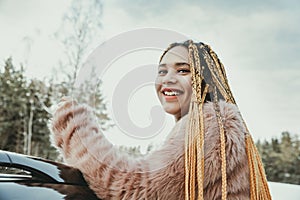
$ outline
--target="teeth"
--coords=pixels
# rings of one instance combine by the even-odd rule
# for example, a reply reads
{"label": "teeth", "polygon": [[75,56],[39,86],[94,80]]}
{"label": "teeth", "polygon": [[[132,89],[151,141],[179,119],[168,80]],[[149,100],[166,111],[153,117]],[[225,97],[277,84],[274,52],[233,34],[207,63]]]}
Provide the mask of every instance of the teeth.
{"label": "teeth", "polygon": [[170,91],[164,91],[164,94],[168,96],[175,96],[179,95],[179,92],[173,91],[168,92]]}

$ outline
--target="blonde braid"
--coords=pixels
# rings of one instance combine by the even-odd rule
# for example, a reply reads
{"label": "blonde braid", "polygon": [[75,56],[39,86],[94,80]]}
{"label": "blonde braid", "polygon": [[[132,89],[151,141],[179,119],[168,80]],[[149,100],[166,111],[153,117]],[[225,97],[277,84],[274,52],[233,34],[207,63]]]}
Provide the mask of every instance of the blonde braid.
{"label": "blonde braid", "polygon": [[[220,73],[221,71],[219,63],[216,63],[217,59],[213,59],[213,61],[212,62],[210,58],[214,57],[210,54],[211,52],[209,47],[201,45],[200,48],[203,49],[204,59],[205,60],[212,77],[212,82],[214,86],[213,89],[214,94],[213,97],[214,106],[218,123],[219,129],[220,138],[220,142],[221,168],[221,174],[222,180],[221,185],[222,183],[222,190],[221,188],[222,194],[222,200],[226,200],[227,196],[227,181],[226,160],[226,146],[225,131],[221,114],[220,115],[219,100],[217,93],[217,88],[227,101],[230,97],[226,90],[226,86],[224,89],[224,82],[223,84],[224,79],[221,78],[223,73]],[[204,47],[209,48],[208,51],[202,47]]]}
{"label": "blonde braid", "polygon": [[252,139],[250,134],[246,134],[246,147],[248,158],[250,173],[250,194],[251,200],[270,200],[272,199],[270,193],[267,182],[264,169],[257,149]]}
{"label": "blonde braid", "polygon": [[200,60],[197,48],[194,43],[190,42],[189,47],[189,51],[190,67],[192,75],[192,96],[189,114],[189,123],[186,135],[187,135],[185,156],[186,159],[185,164],[185,199],[195,199],[195,193],[196,189],[195,186],[197,183],[197,190],[198,192],[197,199],[202,200],[204,195],[203,193],[204,171],[204,126],[203,105],[206,94],[208,90],[208,86],[205,86],[203,95],[201,95],[201,85],[203,80],[203,76],[200,67]]}
{"label": "blonde braid", "polygon": [[226,92],[224,98],[225,96],[226,101],[231,103],[236,104],[233,96],[229,86],[227,78],[225,69],[223,65],[219,59],[217,55],[212,49],[209,45],[205,45],[205,46],[208,50],[209,55],[210,55],[214,62],[215,66],[217,70],[217,74],[220,80],[221,80],[221,84],[224,88]]}
{"label": "blonde braid", "polygon": [[221,157],[221,167],[222,187],[222,200],[226,200],[227,196],[227,181],[226,162],[226,147],[225,134],[223,122],[220,112],[220,110],[218,102],[217,92],[217,88],[215,85],[214,90],[214,105],[217,119],[219,127],[220,135],[220,147],[221,153],[220,151]]}
{"label": "blonde braid", "polygon": [[197,87],[198,91],[197,92],[197,101],[199,106],[198,108],[199,110],[200,124],[197,124],[197,127],[200,127],[200,130],[197,131],[195,136],[197,144],[196,148],[197,156],[197,167],[196,172],[197,170],[198,199],[203,199],[204,194],[203,193],[204,172],[204,122],[203,109],[203,105],[205,97],[206,94],[201,94],[202,88],[202,82],[204,78],[203,75],[203,71],[200,64],[200,60],[198,51],[196,45],[192,45],[194,57],[194,61],[196,65],[196,71],[198,68],[198,76],[197,73],[195,77],[197,80],[198,85]]}

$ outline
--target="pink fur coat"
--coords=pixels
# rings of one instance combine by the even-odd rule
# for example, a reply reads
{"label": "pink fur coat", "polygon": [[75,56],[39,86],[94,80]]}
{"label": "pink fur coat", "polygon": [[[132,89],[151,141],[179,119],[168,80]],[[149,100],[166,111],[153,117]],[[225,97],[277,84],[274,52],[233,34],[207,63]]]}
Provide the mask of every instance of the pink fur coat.
{"label": "pink fur coat", "polygon": [[[76,104],[72,106],[72,101],[66,101],[56,110],[50,125],[55,146],[61,151],[65,161],[70,165],[78,169],[82,172],[90,187],[97,195],[100,199],[160,199],[167,200],[184,199],[184,136],[187,119],[187,117],[184,117],[178,121],[162,147],[146,157],[138,159],[134,159],[126,155],[119,152],[102,134],[92,111],[89,107]],[[227,199],[232,200],[245,200],[250,199],[249,194],[249,173],[247,157],[245,149],[245,129],[237,109],[235,105],[223,102],[219,102],[226,133],[227,175]],[[219,129],[212,102],[204,104],[205,134],[205,161],[204,200],[210,200],[221,199],[221,170]]]}

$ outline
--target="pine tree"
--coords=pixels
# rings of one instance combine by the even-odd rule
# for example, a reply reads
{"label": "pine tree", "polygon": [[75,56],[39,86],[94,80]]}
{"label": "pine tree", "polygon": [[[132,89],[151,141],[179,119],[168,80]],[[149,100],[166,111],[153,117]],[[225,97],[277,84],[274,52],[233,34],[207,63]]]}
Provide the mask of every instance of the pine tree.
{"label": "pine tree", "polygon": [[24,71],[22,66],[20,70],[15,69],[12,63],[12,59],[10,58],[5,61],[4,71],[0,73],[0,104],[1,102],[0,111],[0,127],[1,149],[23,153],[24,140],[24,134],[26,130],[26,122],[27,118],[26,113],[26,100],[28,93],[26,87],[26,80],[24,76]]}
{"label": "pine tree", "polygon": [[300,142],[298,136],[292,137],[289,132],[283,132],[280,139],[276,138],[272,138],[271,142],[265,141],[262,144],[259,140],[257,143],[257,147],[261,155],[264,165],[268,180],[270,181],[288,183],[296,184],[300,184],[300,172],[299,168],[300,164]]}
{"label": "pine tree", "polygon": [[[47,112],[46,108],[50,107],[52,105],[51,98],[51,87],[47,86],[44,82],[37,80],[31,80],[28,87],[30,92],[29,93],[29,99],[27,104],[28,110],[27,110],[29,118],[28,124],[28,133],[32,132],[31,140],[27,140],[32,142],[27,146],[32,150],[27,152],[29,154],[46,158],[52,159],[56,159],[58,154],[50,142],[50,132],[47,125],[51,116],[51,114]],[[30,119],[31,115],[33,119]]]}
{"label": "pine tree", "polygon": [[23,67],[17,69],[13,66],[12,59],[10,58],[5,61],[4,71],[0,73],[0,142],[0,148],[4,150],[16,152],[29,155],[33,155],[47,158],[56,159],[57,153],[51,145],[49,138],[50,133],[47,126],[50,116],[50,114],[45,111],[44,106],[51,106],[51,93],[48,87],[41,81],[33,80],[29,81],[25,76]]}

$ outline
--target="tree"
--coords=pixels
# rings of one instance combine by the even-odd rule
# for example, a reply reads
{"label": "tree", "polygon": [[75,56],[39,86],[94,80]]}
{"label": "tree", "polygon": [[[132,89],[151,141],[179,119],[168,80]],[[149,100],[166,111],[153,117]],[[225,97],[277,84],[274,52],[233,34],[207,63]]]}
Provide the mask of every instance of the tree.
{"label": "tree", "polygon": [[45,110],[43,105],[51,106],[50,97],[51,93],[48,86],[45,85],[42,81],[32,80],[28,80],[25,76],[23,66],[18,70],[13,66],[11,57],[5,61],[4,71],[0,73],[0,142],[0,149],[31,155],[40,156],[45,158],[56,159],[57,155],[56,151],[51,146],[49,138],[50,133],[47,126],[50,116]]}
{"label": "tree", "polygon": [[140,146],[129,147],[125,146],[120,146],[119,149],[119,151],[124,153],[134,158],[142,157],[144,155],[141,153]]}
{"label": "tree", "polygon": [[86,103],[95,108],[95,112],[100,120],[101,127],[105,129],[110,127],[109,118],[106,112],[106,106],[100,90],[100,81],[96,85],[92,82],[88,81],[81,85],[78,90],[74,91],[74,83],[76,79],[78,69],[81,67],[84,56],[94,38],[98,37],[101,28],[102,2],[98,0],[85,1],[73,0],[71,6],[70,11],[65,15],[64,22],[61,29],[57,34],[57,38],[61,39],[65,52],[65,59],[61,59],[60,68],[63,72],[63,81],[59,81],[51,79],[47,85],[45,81],[35,80],[30,80],[25,77],[23,66],[19,71],[14,67],[11,58],[6,60],[3,74],[0,70],[0,148],[6,150],[13,151],[30,155],[34,155],[56,160],[57,153],[50,144],[49,137],[50,133],[47,126],[50,116],[47,108],[58,102],[61,97],[66,96],[77,96],[80,103]]}
{"label": "tree", "polygon": [[23,152],[23,141],[26,129],[26,122],[27,118],[26,113],[26,107],[27,97],[28,93],[26,87],[26,80],[23,74],[25,72],[22,66],[20,70],[15,69],[12,63],[12,59],[10,58],[5,61],[4,71],[0,73],[0,133],[1,149],[18,152]]}
{"label": "tree", "polygon": [[280,139],[272,138],[271,142],[265,141],[262,144],[259,140],[257,143],[257,146],[262,158],[264,164],[267,177],[269,181],[289,183],[300,184],[300,172],[299,168],[300,164],[300,142],[298,136],[291,137],[289,132],[283,132]]}
{"label": "tree", "polygon": [[91,44],[94,39],[99,37],[100,32],[101,28],[102,10],[102,4],[101,0],[93,0],[87,1],[73,0],[71,4],[70,10],[65,14],[61,28],[56,32],[55,36],[60,40],[63,45],[65,56],[60,62],[60,68],[64,69],[64,73],[67,77],[71,87],[72,87],[77,76],[77,73],[82,64],[83,58]]}
{"label": "tree", "polygon": [[48,113],[46,109],[52,105],[51,98],[52,93],[52,89],[51,85],[47,85],[42,81],[35,79],[29,81],[30,82],[28,86],[29,92],[29,98],[27,104],[29,120],[28,121],[28,149],[27,147],[28,154],[38,156],[55,160],[57,158],[58,154],[55,148],[51,146],[50,137],[50,132],[47,125],[51,116],[51,113]]}
{"label": "tree", "polygon": [[86,81],[76,88],[74,86],[78,71],[83,63],[83,59],[91,46],[91,44],[95,38],[98,38],[102,27],[101,25],[102,13],[102,4],[101,0],[81,1],[77,0],[73,0],[69,12],[66,13],[60,30],[56,33],[56,37],[60,40],[63,45],[65,54],[65,59],[60,60],[60,69],[66,69],[63,73],[66,77],[63,82],[58,83],[53,91],[54,95],[59,99],[63,96],[71,96],[81,103],[85,103],[93,107],[98,118],[102,129],[107,129],[112,126],[106,110],[106,105],[100,88],[101,86],[101,82],[96,80],[98,79],[92,71],[90,75],[87,74]]}
{"label": "tree", "polygon": [[119,151],[122,152],[123,152],[129,155],[129,156],[136,157],[142,157],[147,155],[154,151],[154,150],[158,148],[157,144],[156,147],[154,144],[150,143],[147,147],[146,152],[142,153],[141,148],[141,146],[122,146],[124,145],[119,146]]}

